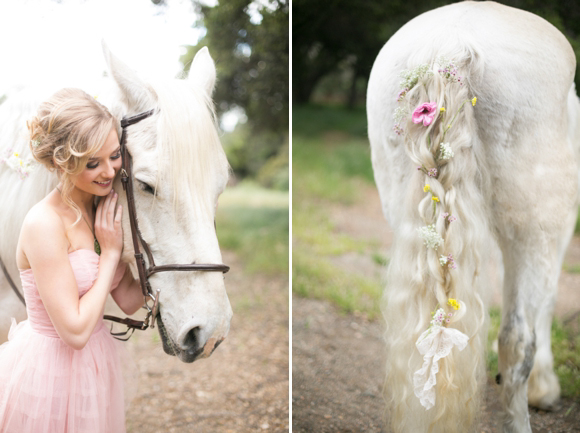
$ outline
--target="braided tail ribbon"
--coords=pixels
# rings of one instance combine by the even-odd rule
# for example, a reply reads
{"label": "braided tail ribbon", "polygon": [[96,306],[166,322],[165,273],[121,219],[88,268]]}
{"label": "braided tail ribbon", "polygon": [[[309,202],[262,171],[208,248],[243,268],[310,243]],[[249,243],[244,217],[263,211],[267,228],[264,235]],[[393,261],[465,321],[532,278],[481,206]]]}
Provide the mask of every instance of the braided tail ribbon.
{"label": "braided tail ribbon", "polygon": [[430,328],[423,332],[417,341],[416,346],[419,352],[423,357],[424,361],[421,369],[417,370],[414,374],[413,378],[415,395],[420,399],[420,403],[428,410],[435,405],[435,395],[436,375],[439,370],[438,361],[449,355],[455,346],[461,351],[466,347],[469,339],[467,335],[456,329],[446,327],[446,325],[458,320],[464,315],[466,310],[463,302],[450,299],[448,304],[460,311],[455,314],[451,313],[445,314],[444,308],[440,308],[434,313]]}
{"label": "braided tail ribbon", "polygon": [[[422,191],[431,196],[430,204],[432,211],[425,212],[428,208],[419,206],[426,225],[418,229],[418,235],[423,239],[425,247],[437,251],[443,246],[444,240],[439,231],[447,229],[458,218],[445,210],[443,200],[440,178],[442,168],[455,156],[454,145],[447,134],[454,125],[456,118],[468,101],[475,107],[478,98],[467,99],[462,102],[455,113],[447,113],[442,98],[439,103],[431,101],[425,102],[416,99],[426,97],[421,88],[428,89],[428,83],[436,77],[443,95],[445,86],[463,86],[463,78],[458,75],[458,70],[453,61],[441,57],[432,65],[424,64],[402,72],[401,91],[396,97],[399,104],[394,113],[394,132],[399,135],[406,135],[412,131],[426,131],[426,148],[421,147],[418,151],[413,153],[421,165],[416,168],[425,174],[427,180]],[[440,303],[447,299],[447,305],[438,308],[433,315],[430,327],[422,333],[416,342],[416,346],[424,361],[422,367],[413,374],[414,391],[422,406],[429,410],[435,405],[436,396],[435,389],[440,360],[448,356],[455,346],[461,352],[467,345],[469,338],[465,333],[447,326],[461,319],[466,314],[466,305],[461,301],[446,298],[450,284],[443,284],[439,287],[448,287],[445,291],[436,292]],[[452,252],[439,258],[444,281],[451,282],[453,272],[458,266]],[[445,224],[437,224],[437,215],[441,215]],[[440,185],[434,189],[433,183]],[[445,307],[452,312],[446,313]],[[432,130],[440,133],[432,134]]]}

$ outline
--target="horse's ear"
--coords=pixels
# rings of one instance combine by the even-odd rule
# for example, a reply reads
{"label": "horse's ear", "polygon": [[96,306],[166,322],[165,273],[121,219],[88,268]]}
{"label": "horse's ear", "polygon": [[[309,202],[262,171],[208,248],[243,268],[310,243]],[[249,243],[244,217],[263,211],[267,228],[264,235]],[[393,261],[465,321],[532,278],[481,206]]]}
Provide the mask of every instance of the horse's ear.
{"label": "horse's ear", "polygon": [[149,109],[154,103],[154,94],[147,84],[142,81],[133,70],[115,56],[110,51],[104,40],[102,40],[102,46],[104,57],[111,75],[121,91],[127,104],[128,110],[139,112]]}
{"label": "horse's ear", "polygon": [[214,62],[210,55],[207,47],[202,47],[196,54],[192,62],[189,73],[188,80],[200,86],[205,90],[207,94],[211,96],[215,85],[216,77],[216,70]]}

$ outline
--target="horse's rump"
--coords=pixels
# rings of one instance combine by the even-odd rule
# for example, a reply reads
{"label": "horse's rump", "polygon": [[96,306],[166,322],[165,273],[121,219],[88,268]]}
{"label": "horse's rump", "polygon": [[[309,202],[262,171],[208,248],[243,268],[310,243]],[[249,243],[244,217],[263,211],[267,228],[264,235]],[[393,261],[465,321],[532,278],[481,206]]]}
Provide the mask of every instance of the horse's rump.
{"label": "horse's rump", "polygon": [[[369,82],[367,105],[373,164],[384,212],[395,233],[394,250],[388,270],[383,312],[387,323],[386,337],[388,352],[386,391],[389,397],[392,423],[395,431],[469,431],[475,419],[482,384],[485,380],[483,355],[486,336],[486,298],[490,291],[488,278],[497,247],[495,239],[516,243],[539,226],[560,240],[568,233],[568,216],[575,208],[577,193],[577,142],[575,138],[577,106],[572,81],[575,68],[574,55],[565,38],[551,25],[534,15],[493,3],[466,2],[445,7],[421,15],[404,26],[387,43],[376,60]],[[464,351],[453,350],[449,356],[440,361],[435,390],[437,401],[434,408],[425,410],[414,393],[413,374],[424,362],[414,345],[418,336],[429,327],[432,312],[449,298],[461,299],[466,305],[466,316],[452,326],[469,336],[469,344]],[[415,68],[425,63],[433,74],[405,93],[403,102],[398,102],[402,71]],[[433,123],[427,126],[411,123],[409,114],[419,103],[436,103],[438,112]],[[442,238],[442,244],[434,249],[425,247],[417,229],[431,225]],[[452,62],[463,84],[448,81],[439,70],[443,62],[441,56]],[[406,102],[408,118],[393,131],[393,113]],[[441,145],[448,144],[455,156],[443,161]],[[453,254],[457,269],[451,269],[439,259]],[[451,222],[444,214],[452,215],[457,219]],[[475,107],[471,102],[473,97],[478,99]]]}

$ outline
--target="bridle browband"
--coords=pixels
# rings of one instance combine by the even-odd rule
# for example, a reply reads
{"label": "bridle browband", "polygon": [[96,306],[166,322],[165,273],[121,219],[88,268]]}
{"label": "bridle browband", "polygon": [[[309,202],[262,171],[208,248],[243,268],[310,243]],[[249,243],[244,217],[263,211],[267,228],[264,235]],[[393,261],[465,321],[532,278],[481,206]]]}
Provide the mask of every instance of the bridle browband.
{"label": "bridle browband", "polygon": [[[122,319],[114,316],[104,315],[104,319],[124,324],[128,327],[126,331],[117,333],[111,332],[116,339],[126,340],[131,336],[135,329],[144,330],[149,327],[154,328],[159,308],[160,288],[154,294],[148,278],[155,273],[173,271],[198,271],[227,273],[230,268],[223,264],[180,264],[156,265],[151,251],[147,243],[143,238],[139,229],[136,210],[132,177],[132,158],[128,151],[126,144],[127,137],[126,128],[154,114],[157,110],[153,109],[130,117],[124,117],[121,121],[122,132],[120,142],[122,157],[122,167],[120,172],[122,184],[127,197],[130,224],[134,250],[134,254],[138,271],[140,285],[145,302],[143,307],[148,311],[143,322],[127,318]],[[0,265],[11,286],[21,301],[25,303],[16,286],[13,282],[0,259]],[[148,267],[141,251],[140,244],[147,257]],[[149,299],[154,302],[151,308],[148,303]],[[127,336],[125,339],[120,337]]]}

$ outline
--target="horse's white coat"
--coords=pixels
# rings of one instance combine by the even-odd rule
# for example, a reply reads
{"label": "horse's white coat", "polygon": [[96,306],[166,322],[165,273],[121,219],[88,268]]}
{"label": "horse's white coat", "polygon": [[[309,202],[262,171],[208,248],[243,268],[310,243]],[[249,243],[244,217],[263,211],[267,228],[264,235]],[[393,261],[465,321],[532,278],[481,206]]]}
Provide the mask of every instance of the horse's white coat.
{"label": "horse's white coat", "polygon": [[[504,432],[530,432],[527,403],[549,409],[560,397],[550,346],[550,328],[553,304],[564,253],[574,229],[578,204],[578,162],[580,151],[580,105],[573,85],[575,55],[564,36],[544,20],[532,14],[490,2],[464,2],[429,11],[406,24],[384,46],[373,67],[368,87],[367,110],[374,173],[385,215],[396,235],[385,296],[386,340],[389,348],[386,383],[394,431],[401,432],[433,431],[464,432],[474,429],[478,398],[484,378],[482,363],[485,314],[476,307],[485,301],[491,289],[485,282],[498,245],[503,257],[504,276],[502,325],[499,340],[500,390],[504,413],[501,423]],[[464,252],[457,259],[460,265],[454,278],[464,283],[456,289],[472,304],[460,326],[472,337],[471,345],[451,363],[456,389],[437,388],[438,405],[428,412],[420,406],[413,392],[411,377],[421,364],[413,343],[426,327],[437,301],[434,293],[425,286],[436,255],[428,255],[426,265],[416,231],[424,223],[418,218],[425,176],[416,170],[417,163],[410,158],[409,149],[418,149],[419,143],[404,144],[404,139],[392,131],[401,71],[432,62],[442,54],[455,61],[466,80],[467,95],[477,97],[477,107],[467,107],[456,137],[464,142],[445,171],[454,171],[457,187],[451,192],[440,188],[440,196],[460,207],[460,225],[455,225],[450,240]],[[432,89],[424,90],[432,102],[439,97]]]}
{"label": "horse's white coat", "polygon": [[[211,94],[215,81],[215,66],[207,50],[202,48],[193,62],[188,79],[162,81],[156,84],[145,83],[104,46],[104,52],[115,84],[109,93],[98,96],[118,119],[154,108],[160,109],[155,115],[128,128],[127,146],[132,156],[136,207],[142,235],[151,248],[156,264],[223,263],[214,227],[215,211],[218,197],[224,189],[229,175],[229,167],[218,138],[211,100]],[[163,272],[149,278],[153,289],[161,288],[160,307],[161,319],[165,329],[162,336],[165,351],[173,352],[185,361],[192,361],[193,353],[202,349],[205,356],[209,355],[215,344],[228,334],[232,312],[225,289],[223,275],[219,272]],[[40,167],[26,179],[21,180],[15,172],[0,163],[0,254],[7,266],[14,281],[20,283],[15,261],[15,251],[21,222],[28,209],[46,195],[58,182],[55,175]],[[26,157],[29,153],[25,123],[48,93],[34,98],[26,97],[10,99],[0,106],[0,152],[11,149]],[[0,273],[0,339],[6,339],[10,317],[25,318],[25,311]],[[129,263],[133,275],[137,278],[126,200],[119,177],[113,187],[120,192],[120,203],[125,211],[123,215],[124,245],[122,260]],[[155,198],[145,190],[145,184],[157,189]]]}

